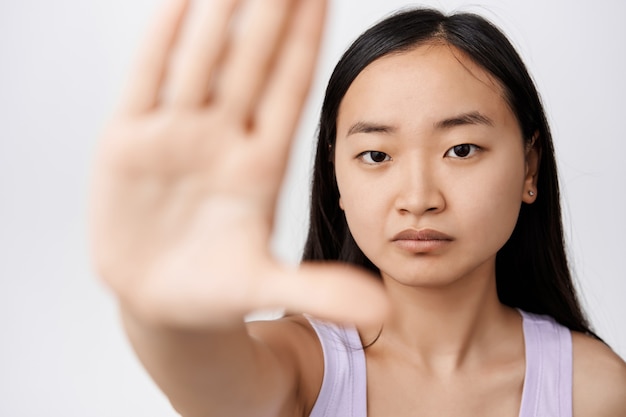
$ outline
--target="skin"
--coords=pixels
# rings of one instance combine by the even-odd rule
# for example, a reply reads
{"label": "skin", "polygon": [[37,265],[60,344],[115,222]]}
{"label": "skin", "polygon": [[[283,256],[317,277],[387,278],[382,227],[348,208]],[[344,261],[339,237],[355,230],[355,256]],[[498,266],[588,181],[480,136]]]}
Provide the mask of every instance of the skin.
{"label": "skin", "polygon": [[[531,197],[527,192],[536,189],[537,155],[533,149],[526,151],[517,121],[502,96],[499,86],[467,59],[459,60],[449,47],[427,45],[411,52],[380,59],[368,67],[357,77],[344,98],[339,112],[335,164],[341,204],[356,242],[372,262],[380,268],[386,285],[433,286],[446,285],[473,274],[495,279],[495,255],[512,234],[523,200],[531,204],[537,196]],[[451,241],[435,248],[407,248],[389,243],[400,231],[432,229],[450,236]],[[440,126],[443,122],[459,119],[468,114],[480,114],[485,120],[456,121],[454,126]],[[369,154],[358,156],[370,150],[383,152],[388,156],[383,163],[373,163]],[[471,144],[469,154],[463,158],[454,153],[454,145]],[[353,131],[358,123],[377,126],[386,131]]]}
{"label": "skin", "polygon": [[[305,318],[297,314],[277,321],[244,323],[245,314],[256,309],[281,306],[339,322],[357,323],[364,343],[384,328],[379,340],[367,350],[369,416],[517,415],[523,380],[523,346],[520,315],[496,301],[493,257],[513,228],[520,204],[533,202],[527,191],[535,185],[537,152],[522,143],[518,127],[494,80],[466,59],[446,46],[430,46],[375,61],[355,80],[341,105],[335,162],[341,202],[358,243],[382,272],[384,287],[364,273],[343,265],[305,265],[296,269],[282,266],[269,251],[275,207],[291,140],[310,85],[323,26],[326,3],[321,0],[231,0],[199,1],[169,0],[157,16],[140,51],[119,109],[103,135],[95,162],[91,214],[93,260],[99,274],[117,297],[128,336],[144,366],[182,416],[307,416],[311,411],[323,379],[323,356],[317,337]],[[625,416],[626,374],[624,363],[600,343],[581,335],[574,335],[574,404],[576,416]],[[427,228],[444,231],[452,239],[442,243],[396,243],[392,238],[401,230]],[[433,129],[433,124],[468,111],[486,116],[491,122]],[[475,143],[483,149],[467,158],[450,158],[449,149],[463,143]],[[368,150],[387,152],[392,159],[379,165],[368,165],[356,155]],[[388,132],[348,133],[357,122],[385,123]],[[246,30],[228,31],[233,18]]]}
{"label": "skin", "polygon": [[[380,338],[366,353],[369,377],[373,380],[386,380],[387,384],[369,384],[369,415],[409,415],[409,410],[420,415],[457,415],[471,410],[470,415],[514,416],[518,414],[524,375],[524,355],[520,315],[498,302],[495,284],[495,255],[512,233],[522,203],[532,203],[536,197],[529,195],[528,190],[536,190],[538,155],[534,148],[525,146],[516,118],[509,108],[498,84],[459,52],[446,45],[423,45],[409,52],[381,58],[367,67],[355,80],[345,95],[339,111],[335,163],[340,202],[355,240],[371,261],[381,269],[381,275],[393,307]],[[405,230],[433,230],[446,234],[446,240],[394,240],[394,236]],[[484,372],[491,377],[470,383],[472,376]],[[373,161],[371,151],[384,152],[376,155],[378,162]],[[411,364],[413,370],[407,373],[406,364]],[[411,390],[424,395],[410,395]]]}
{"label": "skin", "polygon": [[[103,132],[94,166],[90,217],[92,252],[98,274],[117,296],[129,338],[146,369],[182,415],[281,415],[292,415],[300,405],[298,361],[303,350],[317,350],[316,341],[304,348],[295,343],[300,326],[281,321],[289,337],[273,341],[252,337],[242,318],[255,309],[284,307],[344,322],[372,323],[385,315],[387,301],[379,283],[360,271],[341,265],[306,265],[294,270],[276,261],[269,250],[276,202],[286,164],[290,142],[311,82],[327,4],[322,0],[228,0],[202,1],[168,0],[158,12],[132,67],[128,86],[113,119]],[[255,337],[266,331],[264,326],[251,326]],[[245,30],[229,31],[235,18]],[[267,339],[283,333],[270,329]]]}
{"label": "skin", "polygon": [[[522,396],[525,370],[524,340],[519,313],[499,303],[495,282],[495,255],[513,232],[521,204],[532,204],[536,198],[539,154],[532,142],[524,142],[516,117],[508,106],[500,84],[457,49],[437,43],[419,46],[408,52],[384,57],[369,65],[353,82],[342,101],[337,122],[337,137],[334,161],[341,205],[356,243],[379,269],[393,308],[376,343],[366,350],[368,377],[368,416],[429,416],[518,416]],[[626,368],[623,361],[601,343],[586,336],[573,333],[574,370],[574,416],[623,416],[626,409]],[[426,229],[444,233],[446,240],[406,241],[393,239],[401,231]],[[377,329],[360,329],[365,343]]]}

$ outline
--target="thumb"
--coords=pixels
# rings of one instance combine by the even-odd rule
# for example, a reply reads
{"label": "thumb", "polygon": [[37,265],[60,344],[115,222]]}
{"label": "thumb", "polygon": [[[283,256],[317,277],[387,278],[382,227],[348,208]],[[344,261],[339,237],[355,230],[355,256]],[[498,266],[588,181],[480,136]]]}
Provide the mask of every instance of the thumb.
{"label": "thumb", "polygon": [[322,319],[344,324],[373,325],[381,324],[389,310],[389,302],[381,281],[376,279],[371,273],[353,266],[337,263],[305,263],[295,270],[283,269],[274,282],[278,286],[269,291],[273,300],[268,300],[268,306],[277,307],[284,307],[287,311],[306,313]]}

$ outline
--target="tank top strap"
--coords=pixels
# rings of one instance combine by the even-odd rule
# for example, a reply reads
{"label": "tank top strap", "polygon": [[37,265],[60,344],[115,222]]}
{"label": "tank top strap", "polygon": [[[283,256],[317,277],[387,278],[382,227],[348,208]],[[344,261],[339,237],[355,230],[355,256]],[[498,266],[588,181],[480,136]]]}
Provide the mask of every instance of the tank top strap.
{"label": "tank top strap", "polygon": [[321,321],[308,316],[307,318],[316,332],[322,347],[324,358],[324,372],[322,385],[317,399],[309,417],[367,417],[366,382],[366,367],[365,356],[358,332],[355,327],[345,327]]}
{"label": "tank top strap", "polygon": [[[552,318],[520,311],[522,315],[526,357],[526,371],[519,417],[572,417],[572,347],[571,332],[565,327],[555,322]],[[310,417],[367,417],[367,392],[365,355],[357,330],[352,327],[344,327],[307,317],[318,336],[322,347],[324,358],[324,373],[322,385]]]}
{"label": "tank top strap", "polygon": [[570,330],[549,317],[520,311],[523,317],[523,324],[526,354],[526,372],[520,413],[520,417],[572,417],[572,342]]}

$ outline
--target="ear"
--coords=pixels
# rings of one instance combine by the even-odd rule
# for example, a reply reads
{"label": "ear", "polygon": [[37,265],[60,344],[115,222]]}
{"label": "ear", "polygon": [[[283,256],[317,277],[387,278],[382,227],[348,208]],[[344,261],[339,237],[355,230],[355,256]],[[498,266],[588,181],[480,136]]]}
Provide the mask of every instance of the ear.
{"label": "ear", "polygon": [[339,198],[339,206],[343,212],[344,210],[345,212],[341,196]]}
{"label": "ear", "polygon": [[527,142],[525,146],[525,177],[523,190],[522,201],[528,204],[532,204],[537,198],[537,183],[539,171],[539,166],[541,158],[541,149],[538,141],[539,133],[537,130],[534,134],[530,142]]}

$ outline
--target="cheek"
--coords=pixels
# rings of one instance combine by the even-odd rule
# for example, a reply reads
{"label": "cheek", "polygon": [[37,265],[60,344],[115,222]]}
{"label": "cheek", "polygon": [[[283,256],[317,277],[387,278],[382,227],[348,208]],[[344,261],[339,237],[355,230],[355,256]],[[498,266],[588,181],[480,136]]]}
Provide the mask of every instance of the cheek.
{"label": "cheek", "polygon": [[509,159],[497,164],[491,165],[490,169],[467,179],[473,183],[467,187],[472,191],[465,194],[464,213],[467,217],[465,222],[459,224],[467,224],[478,241],[482,241],[498,250],[506,243],[514,228],[518,218],[521,205],[524,180],[524,166],[520,159],[513,162]]}
{"label": "cheek", "polygon": [[343,181],[338,178],[338,185],[340,193],[340,205],[345,214],[346,218],[351,229],[359,225],[368,225],[372,226],[381,223],[381,217],[384,212],[385,202],[385,198],[381,189],[374,184],[356,180],[354,181]]}
{"label": "cheek", "polygon": [[380,235],[383,231],[388,204],[385,188],[372,178],[367,178],[353,170],[345,169],[341,166],[336,166],[337,183],[340,194],[340,206],[344,212],[349,229],[359,246],[363,249],[362,243],[373,241],[373,237]]}

